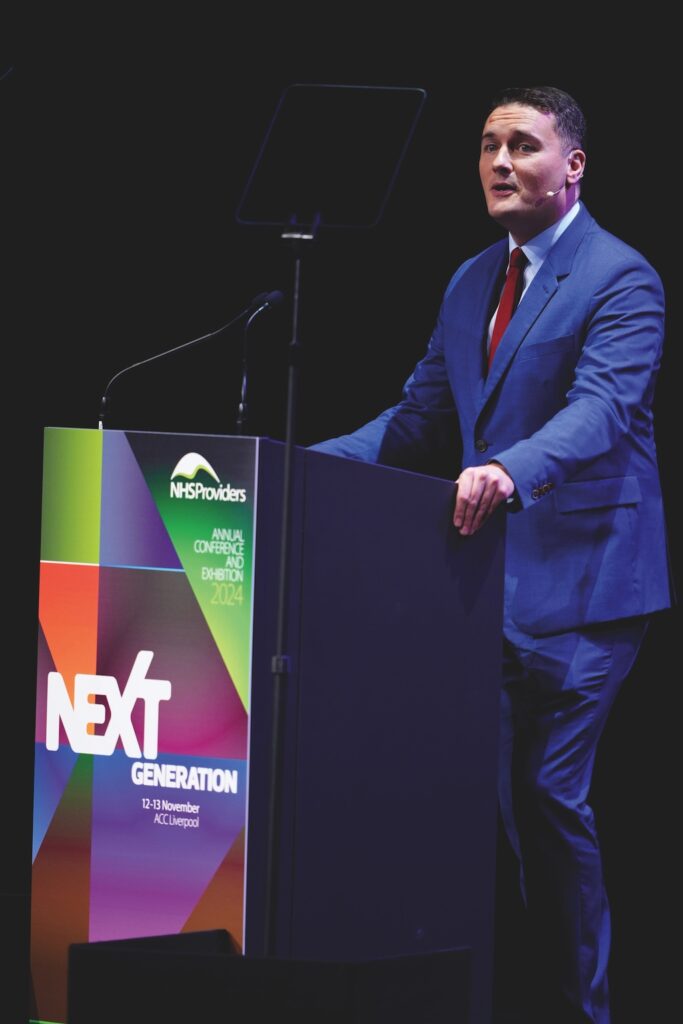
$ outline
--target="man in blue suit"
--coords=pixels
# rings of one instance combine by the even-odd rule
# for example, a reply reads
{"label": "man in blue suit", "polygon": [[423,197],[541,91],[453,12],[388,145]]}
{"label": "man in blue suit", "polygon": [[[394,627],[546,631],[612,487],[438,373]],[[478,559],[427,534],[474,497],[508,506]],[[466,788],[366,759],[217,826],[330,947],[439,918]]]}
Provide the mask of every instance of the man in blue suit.
{"label": "man in blue suit", "polygon": [[315,450],[419,470],[437,446],[460,443],[463,454],[453,521],[463,538],[476,532],[503,502],[507,509],[500,793],[502,818],[521,865],[522,889],[537,958],[537,1019],[545,1023],[610,1021],[607,977],[610,925],[593,814],[587,802],[597,743],[613,701],[638,652],[650,614],[670,605],[664,519],[653,432],[652,401],[663,341],[664,303],[660,277],[640,254],[598,226],[578,198],[585,165],[583,115],[573,98],[553,87],[508,89],[493,102],[483,130],[479,166],[488,212],[509,236],[463,263],[449,283],[427,351],[406,384],[401,401],[352,434],[322,442]]}

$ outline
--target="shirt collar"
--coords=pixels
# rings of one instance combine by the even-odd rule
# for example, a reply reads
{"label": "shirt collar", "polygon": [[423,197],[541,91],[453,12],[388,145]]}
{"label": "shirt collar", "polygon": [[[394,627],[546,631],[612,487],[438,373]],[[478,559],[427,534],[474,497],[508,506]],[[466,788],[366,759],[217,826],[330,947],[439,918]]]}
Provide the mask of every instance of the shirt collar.
{"label": "shirt collar", "polygon": [[[559,220],[527,242],[521,247],[532,269],[538,269],[545,259],[551,248],[579,213],[580,201],[577,200],[568,212]],[[517,247],[517,243],[509,235],[509,253]]]}

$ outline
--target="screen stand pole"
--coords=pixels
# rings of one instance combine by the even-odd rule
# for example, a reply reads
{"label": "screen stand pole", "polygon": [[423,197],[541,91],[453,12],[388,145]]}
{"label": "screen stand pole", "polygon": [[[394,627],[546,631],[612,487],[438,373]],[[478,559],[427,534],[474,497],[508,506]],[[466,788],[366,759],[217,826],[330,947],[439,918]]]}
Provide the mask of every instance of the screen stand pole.
{"label": "screen stand pole", "polygon": [[276,649],[271,661],[271,673],[273,681],[270,768],[266,862],[264,952],[267,957],[275,957],[277,944],[275,927],[278,903],[278,867],[281,790],[281,765],[283,738],[285,694],[291,659],[286,651],[289,578],[291,514],[294,438],[298,397],[300,361],[302,347],[299,335],[302,260],[305,249],[310,247],[315,237],[315,227],[309,232],[286,230],[281,237],[291,247],[294,259],[292,337],[289,348],[288,386],[286,424],[277,617]]}

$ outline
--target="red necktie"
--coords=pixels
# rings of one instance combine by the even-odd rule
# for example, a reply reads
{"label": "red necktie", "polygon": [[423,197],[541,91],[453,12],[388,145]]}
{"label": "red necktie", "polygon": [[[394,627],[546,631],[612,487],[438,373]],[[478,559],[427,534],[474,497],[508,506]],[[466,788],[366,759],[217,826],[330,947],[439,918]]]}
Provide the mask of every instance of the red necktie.
{"label": "red necktie", "polygon": [[523,284],[523,272],[526,261],[526,257],[521,248],[515,247],[510,254],[509,267],[496,316],[490,343],[488,365],[490,370],[497,347],[501,338],[511,319],[522,292]]}

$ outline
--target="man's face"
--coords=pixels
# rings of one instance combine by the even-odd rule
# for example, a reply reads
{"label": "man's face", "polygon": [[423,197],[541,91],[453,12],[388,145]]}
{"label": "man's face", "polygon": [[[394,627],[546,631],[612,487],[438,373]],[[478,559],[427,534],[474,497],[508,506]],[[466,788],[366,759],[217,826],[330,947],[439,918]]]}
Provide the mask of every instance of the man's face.
{"label": "man's face", "polygon": [[[489,215],[511,233],[518,244],[523,244],[561,218],[578,198],[578,182],[583,172],[586,157],[580,149],[569,150],[556,133],[554,114],[540,111],[532,107],[515,103],[494,108],[484,126],[479,164],[480,175]],[[547,192],[559,192],[554,196],[548,196]]]}

